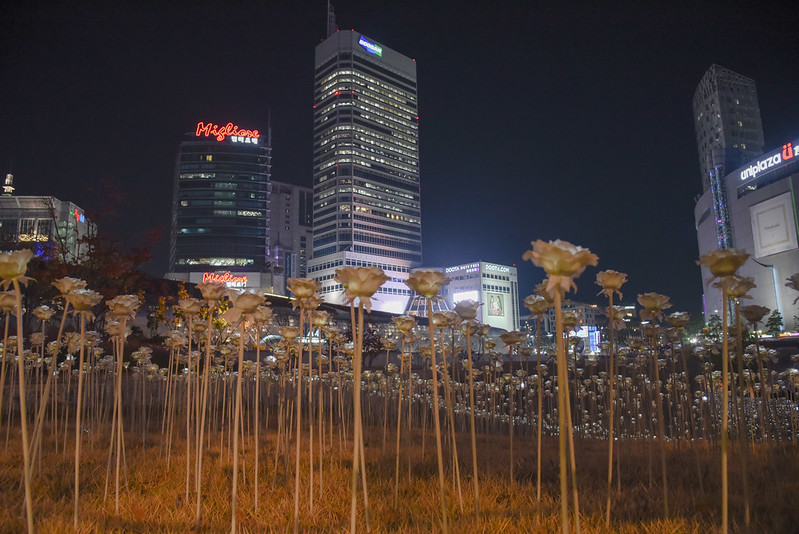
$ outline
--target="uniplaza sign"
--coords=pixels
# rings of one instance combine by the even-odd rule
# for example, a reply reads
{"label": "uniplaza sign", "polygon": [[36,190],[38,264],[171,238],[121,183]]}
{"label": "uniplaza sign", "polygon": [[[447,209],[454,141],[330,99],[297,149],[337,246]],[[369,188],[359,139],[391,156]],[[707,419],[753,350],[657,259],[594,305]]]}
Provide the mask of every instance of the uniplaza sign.
{"label": "uniplaza sign", "polygon": [[764,156],[756,162],[741,170],[740,173],[740,180],[745,180],[756,177],[760,174],[767,172],[796,157],[799,157],[799,142],[795,145],[789,142],[783,145],[781,150],[778,150],[766,156]]}

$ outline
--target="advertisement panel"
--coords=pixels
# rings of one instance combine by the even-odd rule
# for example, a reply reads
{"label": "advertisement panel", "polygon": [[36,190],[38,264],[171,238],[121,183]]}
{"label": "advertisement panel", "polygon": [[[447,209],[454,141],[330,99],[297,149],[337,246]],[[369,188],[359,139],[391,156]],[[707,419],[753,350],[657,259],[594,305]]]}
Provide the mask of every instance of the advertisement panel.
{"label": "advertisement panel", "polygon": [[755,250],[755,257],[759,258],[797,248],[797,234],[790,191],[749,207]]}
{"label": "advertisement panel", "polygon": [[504,317],[505,315],[504,294],[487,292],[485,295],[486,300],[485,301],[487,313],[488,316],[497,317]]}

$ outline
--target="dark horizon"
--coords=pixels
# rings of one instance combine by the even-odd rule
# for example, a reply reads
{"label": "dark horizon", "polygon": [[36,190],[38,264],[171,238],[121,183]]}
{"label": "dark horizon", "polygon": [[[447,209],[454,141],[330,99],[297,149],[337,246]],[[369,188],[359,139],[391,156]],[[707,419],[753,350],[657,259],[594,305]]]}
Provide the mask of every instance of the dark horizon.
{"label": "dark horizon", "polygon": [[[601,303],[593,278],[598,270],[613,269],[629,273],[624,302],[634,302],[636,294],[653,291],[672,296],[672,310],[701,311],[701,290],[692,205],[701,185],[691,108],[693,93],[706,69],[714,62],[756,80],[767,151],[799,135],[799,74],[788,61],[796,52],[797,11],[783,6],[713,5],[683,6],[631,3],[578,6],[549,3],[539,5],[406,2],[399,6],[350,1],[334,3],[340,28],[351,28],[417,61],[419,94],[424,265],[444,267],[479,260],[518,266],[520,298],[530,293],[544,272],[521,258],[532,240],[560,238],[588,248],[599,256],[599,265],[580,276],[574,300]],[[313,49],[325,36],[326,2],[298,5],[200,2],[186,6],[151,2],[36,5],[16,2],[3,21],[0,65],[6,76],[0,95],[6,123],[0,134],[0,165],[5,172],[12,164],[18,195],[52,195],[95,212],[109,206],[101,184],[108,181],[122,199],[118,217],[101,228],[136,246],[150,230],[165,229],[147,271],[161,276],[166,270],[174,159],[184,134],[200,121],[233,122],[243,127],[265,129],[271,114],[274,180],[311,186]]]}

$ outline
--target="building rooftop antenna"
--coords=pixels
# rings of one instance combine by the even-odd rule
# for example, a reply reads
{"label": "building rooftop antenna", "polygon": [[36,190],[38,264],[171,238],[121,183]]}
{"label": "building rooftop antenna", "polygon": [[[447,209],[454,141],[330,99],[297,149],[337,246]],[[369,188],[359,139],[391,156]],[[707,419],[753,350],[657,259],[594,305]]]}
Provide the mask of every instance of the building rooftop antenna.
{"label": "building rooftop antenna", "polygon": [[338,27],[333,7],[330,1],[331,0],[327,0],[327,33],[326,37],[328,38],[338,31]]}
{"label": "building rooftop antenna", "polygon": [[12,162],[9,165],[9,171],[6,175],[4,183],[2,187],[2,196],[13,196],[14,189],[13,181],[14,177],[12,173]]}

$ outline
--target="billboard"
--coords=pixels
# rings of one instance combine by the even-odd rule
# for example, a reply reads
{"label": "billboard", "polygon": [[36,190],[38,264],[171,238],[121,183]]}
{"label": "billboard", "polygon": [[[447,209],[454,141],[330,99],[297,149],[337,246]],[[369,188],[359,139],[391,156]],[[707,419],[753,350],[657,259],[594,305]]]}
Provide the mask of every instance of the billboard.
{"label": "billboard", "polygon": [[786,192],[750,207],[750,219],[752,227],[754,245],[756,258],[796,249],[797,245],[796,221],[794,219],[791,192]]}
{"label": "billboard", "polygon": [[504,317],[505,315],[504,294],[496,293],[486,292],[485,297],[486,311],[488,316],[497,317]]}

